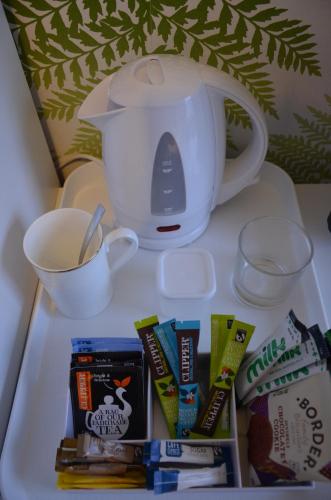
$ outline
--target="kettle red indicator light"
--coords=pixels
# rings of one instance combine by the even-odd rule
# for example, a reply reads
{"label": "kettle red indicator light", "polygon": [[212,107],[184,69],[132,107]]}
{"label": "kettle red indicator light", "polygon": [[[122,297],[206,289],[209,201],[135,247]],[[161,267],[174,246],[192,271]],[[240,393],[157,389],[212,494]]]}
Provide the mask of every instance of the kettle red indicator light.
{"label": "kettle red indicator light", "polygon": [[164,226],[160,226],[156,228],[158,232],[169,232],[179,230],[181,226],[180,224],[174,224],[176,225]]}

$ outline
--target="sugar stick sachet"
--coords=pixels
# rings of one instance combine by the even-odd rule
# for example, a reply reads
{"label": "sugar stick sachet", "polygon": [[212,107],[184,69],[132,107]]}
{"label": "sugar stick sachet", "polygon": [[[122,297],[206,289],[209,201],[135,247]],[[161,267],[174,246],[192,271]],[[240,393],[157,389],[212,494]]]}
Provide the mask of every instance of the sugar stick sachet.
{"label": "sugar stick sachet", "polygon": [[178,351],[179,373],[179,397],[178,410],[177,439],[183,439],[188,438],[190,430],[192,429],[196,422],[199,406],[199,388],[197,372],[198,358],[198,347],[200,328],[200,321],[182,321],[175,324]]}
{"label": "sugar stick sachet", "polygon": [[[210,362],[210,388],[216,380],[222,357],[229,334],[231,330],[232,324],[235,317],[234,315],[217,314],[211,314],[211,339]],[[230,398],[226,402],[213,437],[222,439],[230,437]]]}
{"label": "sugar stick sachet", "polygon": [[217,377],[209,392],[206,402],[203,406],[199,414],[197,423],[190,434],[190,438],[197,439],[213,436],[217,427],[219,420],[225,405],[231,394],[234,379],[236,375],[254,330],[255,326],[234,319],[227,342],[225,346]]}
{"label": "sugar stick sachet", "polygon": [[282,321],[276,329],[242,364],[236,378],[236,392],[241,402],[249,392],[272,368],[278,359],[287,351],[302,342],[302,336],[307,337],[307,328],[297,318],[292,309],[283,321]]}
{"label": "sugar stick sachet", "polygon": [[157,316],[151,316],[134,323],[137,332],[143,343],[145,354],[150,367],[151,376],[155,386],[166,421],[170,437],[175,439],[176,435],[176,427],[178,416],[178,387],[174,375],[165,355],[160,342],[156,335],[153,328],[160,323]]}
{"label": "sugar stick sachet", "polygon": [[149,466],[155,467],[193,467],[212,466],[219,465],[225,462],[227,463],[229,472],[233,470],[231,458],[231,452],[230,448],[215,442],[211,444],[187,444],[179,440],[154,440],[144,444],[144,463]]}

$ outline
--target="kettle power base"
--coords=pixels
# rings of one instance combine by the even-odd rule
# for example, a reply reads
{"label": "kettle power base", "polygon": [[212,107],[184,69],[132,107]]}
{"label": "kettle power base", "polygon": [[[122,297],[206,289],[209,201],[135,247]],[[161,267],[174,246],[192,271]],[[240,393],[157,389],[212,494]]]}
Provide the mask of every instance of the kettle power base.
{"label": "kettle power base", "polygon": [[[170,319],[161,314],[156,282],[156,270],[159,253],[139,249],[134,259],[117,274],[114,285],[114,297],[107,309],[97,316],[84,320],[72,320],[59,315],[41,286],[38,290],[23,359],[0,465],[1,494],[5,500],[71,500],[75,494],[88,500],[99,500],[104,497],[117,500],[123,492],[108,490],[103,492],[94,490],[81,492],[61,491],[56,490],[56,475],[54,468],[56,448],[63,437],[67,420],[68,386],[68,369],[70,362],[71,338],[81,336],[136,336],[133,323],[138,319],[157,313],[161,322]],[[254,350],[274,329],[292,308],[301,320],[308,324],[318,323],[322,329],[326,330],[326,315],[324,310],[314,266],[310,267],[286,302],[270,310],[252,308],[238,301],[231,288],[232,274],[239,231],[247,220],[263,215],[284,215],[302,224],[293,183],[281,169],[269,163],[265,163],[262,169],[260,182],[247,188],[227,203],[219,207],[212,213],[208,227],[202,235],[192,244],[192,248],[205,248],[214,256],[217,290],[208,304],[207,317],[212,313],[236,314],[246,322],[255,324],[256,328],[249,347],[250,351]],[[107,209],[105,221],[107,226],[113,222],[103,180],[102,170],[97,164],[91,162],[75,171],[67,180],[62,192],[61,206],[72,206],[92,211],[100,200],[104,201]],[[256,496],[259,490],[264,498],[271,493],[281,495],[279,488],[245,488],[247,469],[239,415],[233,421],[231,441],[234,462],[241,464],[236,473],[236,487],[225,490],[221,488],[207,488],[179,493],[184,499],[203,492],[204,500],[213,500],[223,494],[231,496],[232,500],[244,498],[250,493]],[[155,403],[152,412],[153,424],[152,437],[167,437],[159,405]],[[210,353],[210,337],[209,324],[206,320],[201,331],[199,346],[200,353]],[[145,490],[125,491],[125,497],[144,500],[148,497],[154,498],[154,493]],[[194,310],[190,319],[207,320],[199,316],[199,310]],[[307,490],[310,486],[299,486]]]}

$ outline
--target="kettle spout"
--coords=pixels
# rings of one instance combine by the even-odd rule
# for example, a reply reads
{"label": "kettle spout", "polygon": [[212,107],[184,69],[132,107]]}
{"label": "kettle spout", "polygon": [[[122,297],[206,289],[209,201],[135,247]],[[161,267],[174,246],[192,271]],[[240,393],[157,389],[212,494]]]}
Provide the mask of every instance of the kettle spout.
{"label": "kettle spout", "polygon": [[109,89],[112,76],[107,77],[95,87],[82,104],[77,115],[78,119],[86,121],[97,127],[102,133],[106,125],[112,117],[125,110],[126,108],[110,101],[109,96]]}

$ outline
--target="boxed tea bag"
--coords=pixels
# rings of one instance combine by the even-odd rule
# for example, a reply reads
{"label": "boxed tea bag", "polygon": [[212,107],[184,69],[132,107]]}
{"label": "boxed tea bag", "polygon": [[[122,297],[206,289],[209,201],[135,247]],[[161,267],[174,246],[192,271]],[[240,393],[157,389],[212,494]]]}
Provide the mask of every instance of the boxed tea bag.
{"label": "boxed tea bag", "polygon": [[111,339],[103,338],[102,340],[96,339],[72,339],[73,348],[87,345],[91,347],[92,351],[76,352],[72,354],[70,377],[70,388],[72,407],[74,432],[75,436],[85,432],[106,440],[129,439],[144,439],[146,435],[147,396],[146,392],[147,378],[147,372],[145,367],[141,341],[137,339]]}
{"label": "boxed tea bag", "polygon": [[71,369],[70,383],[73,414],[74,431],[75,435],[85,432],[89,432],[103,439],[143,439],[146,434],[146,410],[145,397],[142,397],[141,389],[144,382],[142,368],[136,367],[123,367],[103,365],[99,366],[75,367]]}

